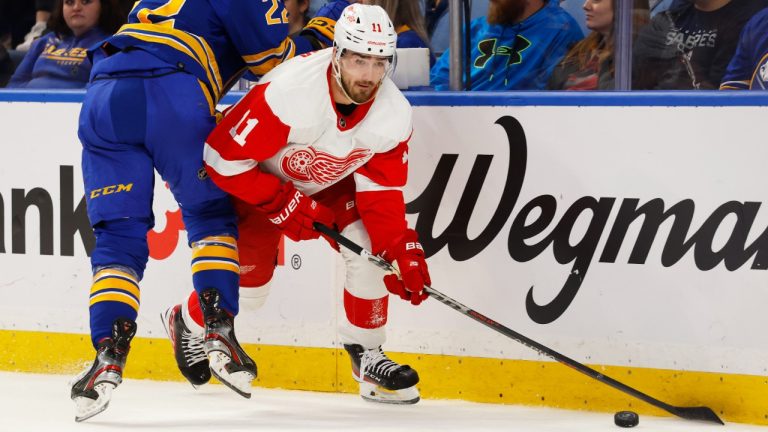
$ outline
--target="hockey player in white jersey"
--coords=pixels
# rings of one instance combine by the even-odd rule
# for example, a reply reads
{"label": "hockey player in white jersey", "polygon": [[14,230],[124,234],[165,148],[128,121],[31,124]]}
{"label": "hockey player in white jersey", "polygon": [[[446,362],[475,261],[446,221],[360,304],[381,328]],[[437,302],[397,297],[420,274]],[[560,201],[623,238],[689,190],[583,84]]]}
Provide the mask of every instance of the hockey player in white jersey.
{"label": "hockey player in white jersey", "polygon": [[[398,266],[401,274],[382,277],[381,271],[354,253],[341,249],[347,270],[343,296],[346,319],[341,323],[340,338],[351,358],[353,375],[360,384],[361,397],[378,402],[407,404],[419,401],[418,374],[411,367],[393,362],[381,349],[385,336],[389,292],[418,305],[427,297],[423,286],[431,281],[417,233],[407,226],[402,188],[407,178],[409,140],[412,132],[412,107],[388,77],[395,65],[396,32],[386,12],[378,6],[353,4],[346,8],[335,26],[334,47],[295,58],[268,73],[243,99],[225,112],[224,118],[207,140],[204,158],[208,173],[215,183],[233,196],[239,216],[240,290],[241,310],[261,305],[269,291],[281,233],[296,241],[320,238],[320,234],[312,228],[315,221],[338,228],[344,235]],[[204,320],[194,291],[186,301],[169,309],[162,318],[173,343],[178,367],[193,385],[204,384],[210,377],[207,358],[199,353]]]}

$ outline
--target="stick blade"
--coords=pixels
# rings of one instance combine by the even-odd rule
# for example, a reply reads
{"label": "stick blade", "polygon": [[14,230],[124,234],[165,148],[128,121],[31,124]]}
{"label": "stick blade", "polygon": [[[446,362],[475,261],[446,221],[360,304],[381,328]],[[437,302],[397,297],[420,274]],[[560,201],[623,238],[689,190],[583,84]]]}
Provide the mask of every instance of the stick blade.
{"label": "stick blade", "polygon": [[713,410],[707,407],[675,407],[671,412],[679,417],[690,420],[696,420],[710,422],[724,425],[724,422],[717,416]]}

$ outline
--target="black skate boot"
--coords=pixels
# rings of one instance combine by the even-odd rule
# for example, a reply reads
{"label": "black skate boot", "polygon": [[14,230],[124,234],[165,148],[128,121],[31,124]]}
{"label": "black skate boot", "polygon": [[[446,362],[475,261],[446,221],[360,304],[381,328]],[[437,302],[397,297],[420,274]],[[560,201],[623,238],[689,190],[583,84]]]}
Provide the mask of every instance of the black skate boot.
{"label": "black skate boot", "polygon": [[183,321],[181,305],[180,304],[170,308],[160,315],[168,336],[171,341],[177,365],[183,376],[196,388],[207,383],[211,377],[209,362],[204,349],[204,340],[203,335],[194,335],[189,329]]}
{"label": "black skate boot", "polygon": [[360,386],[360,394],[363,399],[374,402],[396,404],[415,404],[421,399],[418,390],[415,386],[419,381],[418,373],[407,365],[401,365],[388,358],[381,348],[367,349],[357,344],[345,344],[344,347],[350,356],[352,364],[353,376]]}
{"label": "black skate boot", "polygon": [[120,318],[113,323],[112,332],[112,337],[103,338],[98,344],[96,357],[94,363],[72,380],[71,398],[76,404],[76,421],[80,422],[90,418],[102,412],[108,407],[113,389],[122,383],[122,375],[130,347],[130,343],[136,332],[136,322]]}
{"label": "black skate boot", "polygon": [[205,322],[204,350],[209,360],[210,370],[217,379],[243,397],[250,398],[251,381],[257,376],[257,368],[255,363],[241,347],[236,339],[234,329],[234,317],[219,307],[219,292],[215,289],[208,289],[199,294],[199,299]]}

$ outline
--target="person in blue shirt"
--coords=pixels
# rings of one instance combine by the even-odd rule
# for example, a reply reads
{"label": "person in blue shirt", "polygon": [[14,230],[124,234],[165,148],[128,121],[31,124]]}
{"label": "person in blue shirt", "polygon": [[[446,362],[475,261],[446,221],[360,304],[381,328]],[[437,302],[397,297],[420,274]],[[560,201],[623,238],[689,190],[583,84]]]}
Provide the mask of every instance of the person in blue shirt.
{"label": "person in blue shirt", "polygon": [[419,2],[406,0],[361,0],[361,3],[381,6],[388,14],[392,20],[397,32],[397,48],[426,48],[430,50],[430,67],[433,66],[436,60],[429,43],[429,37],[427,31],[425,18],[418,3]]}
{"label": "person in blue shirt", "polygon": [[415,0],[334,0],[325,4],[309,22],[301,33],[315,40],[316,49],[332,46],[334,25],[341,15],[342,11],[350,4],[356,2],[381,6],[388,14],[392,20],[397,32],[397,48],[429,48],[429,39],[426,29],[425,21],[418,4]]}
{"label": "person in blue shirt", "polygon": [[638,90],[717,90],[722,82],[729,63],[735,54],[741,31],[749,20],[758,12],[768,6],[768,0],[674,0],[669,10],[657,14],[648,25],[642,28],[633,46],[633,78],[632,88]]}
{"label": "person in blue shirt", "polygon": [[[197,333],[165,319],[180,372],[194,385],[207,382],[212,375],[243,397],[250,397],[251,382],[256,377],[256,365],[235,339],[234,320],[239,311],[239,265],[236,216],[229,196],[215,185],[207,175],[203,161],[206,139],[217,123],[216,105],[246,69],[259,77],[283,61],[310,49],[309,42],[288,38],[288,14],[280,0],[138,0],[120,30],[89,53],[94,65],[80,113],[78,135],[82,144],[82,168],[88,216],[97,239],[90,258],[93,275],[89,304],[91,342],[97,353],[93,365],[77,376],[70,393],[76,405],[76,421],[83,421],[107,409],[113,389],[120,385],[131,341],[135,334],[141,293],[140,286],[149,256],[147,233],[154,225],[152,205],[156,169],[169,187],[179,205],[192,252],[191,277],[206,324]],[[190,345],[203,347],[203,356],[188,358],[179,350]]]}
{"label": "person in blue shirt", "polygon": [[361,3],[381,6],[388,14],[392,20],[397,32],[397,48],[428,48],[429,39],[426,28],[426,23],[418,2],[405,0],[361,0]]}
{"label": "person in blue shirt", "polygon": [[86,57],[87,50],[115,32],[124,21],[119,6],[115,0],[58,0],[48,24],[51,31],[33,42],[29,51],[16,69],[7,86],[11,88],[82,88],[87,84],[91,69],[91,61]]}
{"label": "person in blue shirt", "polygon": [[[470,27],[471,41],[470,60],[471,66],[469,90],[541,90],[546,88],[549,77],[555,67],[574,44],[583,38],[579,25],[566,11],[560,8],[557,1],[541,0],[499,0],[490,2],[487,16],[473,20]],[[431,85],[437,90],[449,90],[449,60],[450,50],[446,50],[432,68],[430,77]]]}
{"label": "person in blue shirt", "polygon": [[759,12],[747,23],[742,31],[735,54],[729,64],[720,86],[721,90],[745,89],[758,90],[768,90],[768,7]]}

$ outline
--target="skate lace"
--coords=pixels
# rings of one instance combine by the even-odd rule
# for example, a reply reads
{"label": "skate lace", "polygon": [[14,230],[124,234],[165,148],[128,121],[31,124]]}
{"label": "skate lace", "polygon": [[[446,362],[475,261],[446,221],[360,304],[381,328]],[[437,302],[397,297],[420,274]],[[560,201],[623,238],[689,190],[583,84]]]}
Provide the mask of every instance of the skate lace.
{"label": "skate lace", "polygon": [[207,359],[207,357],[204,348],[204,341],[202,337],[193,335],[191,332],[183,331],[182,336],[183,353],[187,362],[190,366]]}
{"label": "skate lace", "polygon": [[377,348],[365,350],[362,355],[361,360],[361,369],[366,373],[376,374],[385,376],[389,376],[401,366],[387,357],[380,347]]}

